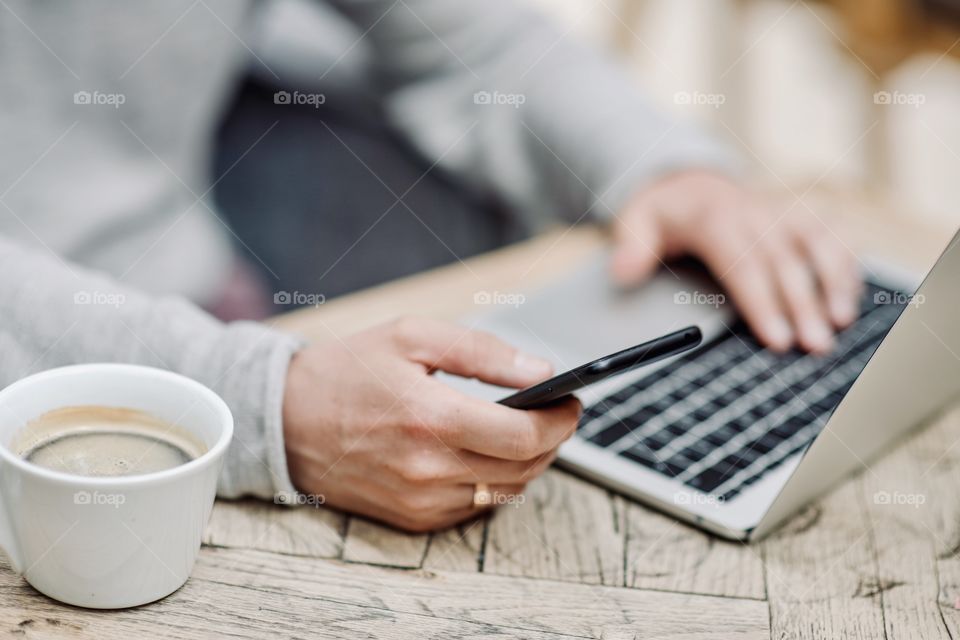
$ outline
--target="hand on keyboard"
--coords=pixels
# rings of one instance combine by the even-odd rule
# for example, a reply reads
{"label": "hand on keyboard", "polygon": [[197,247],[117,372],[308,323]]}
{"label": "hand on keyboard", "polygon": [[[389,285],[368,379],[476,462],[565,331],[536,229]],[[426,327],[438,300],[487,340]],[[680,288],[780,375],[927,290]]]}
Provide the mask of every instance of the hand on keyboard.
{"label": "hand on keyboard", "polygon": [[870,284],[863,298],[858,321],[837,335],[837,347],[826,356],[793,351],[780,355],[763,348],[740,322],[725,335],[659,369],[585,409],[577,434],[594,444],[721,500],[730,500],[755,481],[812,442],[902,311],[901,298]]}
{"label": "hand on keyboard", "polygon": [[856,257],[818,217],[805,206],[797,203],[777,208],[733,181],[707,171],[686,171],[672,174],[637,193],[614,223],[615,253],[612,268],[614,279],[624,284],[636,283],[651,273],[666,259],[690,253],[703,261],[726,290],[749,327],[764,345],[779,352],[795,346],[821,354],[835,347],[834,331],[846,327],[857,318],[856,302],[862,288]]}

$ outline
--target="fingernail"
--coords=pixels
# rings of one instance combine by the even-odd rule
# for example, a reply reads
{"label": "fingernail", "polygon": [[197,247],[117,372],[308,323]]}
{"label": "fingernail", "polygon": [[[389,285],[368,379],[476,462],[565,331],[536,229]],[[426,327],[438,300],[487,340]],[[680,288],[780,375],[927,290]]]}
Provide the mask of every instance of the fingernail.
{"label": "fingernail", "polygon": [[779,349],[786,349],[793,343],[793,334],[790,326],[784,318],[779,317],[770,321],[766,327],[766,333],[772,347]]}
{"label": "fingernail", "polygon": [[831,299],[830,306],[831,314],[835,323],[845,326],[853,321],[856,316],[857,310],[852,300],[847,297],[837,296]]}
{"label": "fingernail", "polygon": [[545,359],[522,352],[518,351],[515,356],[514,367],[518,370],[531,375],[546,377],[552,373],[552,365]]}

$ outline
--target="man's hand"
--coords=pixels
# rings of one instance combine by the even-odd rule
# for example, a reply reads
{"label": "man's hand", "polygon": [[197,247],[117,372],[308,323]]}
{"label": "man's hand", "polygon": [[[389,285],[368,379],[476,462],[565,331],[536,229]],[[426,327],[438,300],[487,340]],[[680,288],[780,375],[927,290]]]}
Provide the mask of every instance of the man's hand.
{"label": "man's hand", "polygon": [[290,477],[300,491],[324,495],[328,505],[369,516],[408,530],[426,531],[451,525],[479,513],[472,505],[474,484],[487,482],[495,498],[515,495],[550,465],[560,444],[574,433],[579,416],[580,404],[573,399],[548,408],[525,412],[465,396],[429,375],[437,369],[507,387],[524,387],[548,378],[552,370],[548,362],[519,352],[491,335],[421,318],[404,318],[336,341],[313,345],[294,356],[288,374],[283,407],[284,432]]}
{"label": "man's hand", "polygon": [[854,256],[813,216],[798,208],[778,220],[775,211],[758,197],[735,183],[706,171],[689,171],[671,175],[637,194],[614,224],[615,252],[611,269],[615,280],[624,285],[636,283],[657,268],[662,260],[690,253],[703,261],[727,291],[750,327],[764,344],[777,351],[796,345],[814,352],[827,352],[833,345],[833,331],[855,321],[862,284]]}

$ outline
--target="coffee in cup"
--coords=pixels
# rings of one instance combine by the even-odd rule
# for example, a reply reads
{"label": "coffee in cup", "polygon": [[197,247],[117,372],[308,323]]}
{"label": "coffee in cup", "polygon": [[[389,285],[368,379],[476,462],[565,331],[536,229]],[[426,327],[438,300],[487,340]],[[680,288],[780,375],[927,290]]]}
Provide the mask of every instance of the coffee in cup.
{"label": "coffee in cup", "polygon": [[60,408],[48,412],[30,421],[18,436],[14,448],[21,457],[34,464],[56,471],[91,477],[128,476],[147,474],[172,468],[187,463],[206,452],[206,447],[187,430],[136,409],[90,405]]}

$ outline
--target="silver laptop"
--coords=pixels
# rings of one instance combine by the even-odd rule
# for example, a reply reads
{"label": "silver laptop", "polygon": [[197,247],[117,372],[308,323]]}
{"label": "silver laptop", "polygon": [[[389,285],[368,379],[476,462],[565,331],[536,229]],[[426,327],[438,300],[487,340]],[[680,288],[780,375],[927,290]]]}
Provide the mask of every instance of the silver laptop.
{"label": "silver laptop", "polygon": [[[868,283],[857,322],[837,336],[836,350],[824,357],[803,353],[776,354],[761,348],[713,283],[696,269],[670,266],[636,291],[623,292],[610,285],[603,254],[550,287],[536,292],[483,292],[479,314],[464,319],[466,324],[492,332],[519,347],[552,360],[558,372],[694,323],[701,328],[705,340],[700,348],[599,384],[577,393],[586,408],[575,436],[560,448],[559,463],[588,478],[726,538],[757,540],[843,477],[863,469],[880,452],[960,392],[960,236],[958,232],[924,281],[880,263],[870,263],[865,272]],[[447,376],[449,383],[480,398],[499,399],[510,391]]]}

